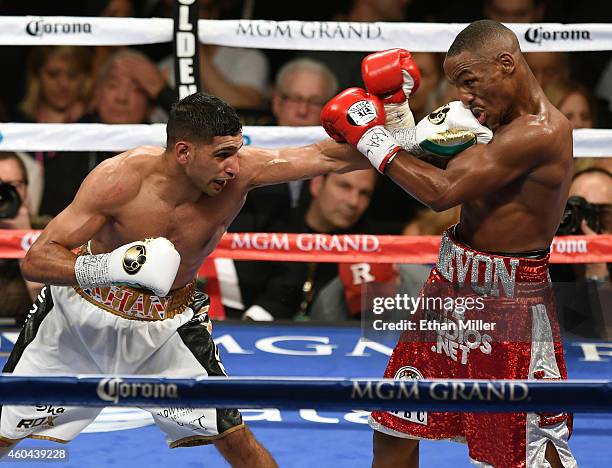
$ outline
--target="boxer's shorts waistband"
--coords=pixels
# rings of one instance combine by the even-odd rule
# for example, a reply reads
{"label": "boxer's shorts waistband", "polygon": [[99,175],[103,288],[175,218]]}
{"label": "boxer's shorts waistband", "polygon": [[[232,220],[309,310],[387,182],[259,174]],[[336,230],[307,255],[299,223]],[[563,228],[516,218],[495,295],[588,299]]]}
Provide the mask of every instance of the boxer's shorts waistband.
{"label": "boxer's shorts waistband", "polygon": [[75,286],[76,292],[86,300],[104,310],[127,319],[145,321],[152,321],[170,319],[177,315],[182,313],[193,299],[196,291],[196,285],[195,280],[185,286],[170,292],[168,296],[162,297],[154,295],[149,292],[126,286],[113,285],[109,287],[95,287],[82,289]]}
{"label": "boxer's shorts waistband", "polygon": [[548,266],[549,262],[549,253],[540,258],[514,257],[478,251],[458,241],[453,234],[452,227],[442,235],[439,255],[436,268],[443,277],[452,284],[462,287],[469,285],[476,293],[494,296],[514,297],[517,286],[522,290],[529,289],[537,284],[549,284]]}
{"label": "boxer's shorts waistband", "polygon": [[[105,287],[97,287],[85,288],[75,287],[76,292],[86,300],[104,310],[127,319],[145,321],[152,321],[170,319],[177,315],[182,313],[193,300],[196,292],[196,279],[186,285],[170,292],[167,296],[162,297],[155,295],[149,291],[124,285],[113,285]],[[89,250],[86,244],[79,249],[78,255],[89,255]]]}

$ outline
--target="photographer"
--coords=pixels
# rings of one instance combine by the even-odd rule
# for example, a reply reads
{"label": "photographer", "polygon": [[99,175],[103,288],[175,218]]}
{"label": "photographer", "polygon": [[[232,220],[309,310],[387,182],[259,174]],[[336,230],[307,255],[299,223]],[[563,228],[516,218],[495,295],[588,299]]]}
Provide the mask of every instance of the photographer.
{"label": "photographer", "polygon": [[[612,339],[612,283],[610,283],[610,275],[612,264],[600,263],[588,263],[590,264],[559,265],[550,271],[557,288],[560,316],[565,319],[565,329],[581,335],[608,339]],[[576,173],[572,182],[565,214],[557,235],[595,235],[612,233],[612,174],[604,169],[597,167],[592,167]]]}
{"label": "photographer", "polygon": [[[7,152],[0,152],[0,229],[33,229],[28,209],[28,179],[26,169],[21,159],[15,153]],[[38,283],[34,283],[24,280],[21,273],[19,260],[0,258],[0,297],[2,301],[0,308],[0,318],[12,318],[18,325],[24,320],[33,300],[35,299],[43,285]]]}

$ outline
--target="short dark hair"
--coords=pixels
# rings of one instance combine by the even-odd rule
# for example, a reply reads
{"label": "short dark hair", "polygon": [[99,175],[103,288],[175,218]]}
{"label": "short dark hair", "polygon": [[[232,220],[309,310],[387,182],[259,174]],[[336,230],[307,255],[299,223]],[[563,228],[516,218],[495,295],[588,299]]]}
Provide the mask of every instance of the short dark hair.
{"label": "short dark hair", "polygon": [[205,93],[198,92],[184,98],[175,104],[171,110],[166,128],[167,138],[167,147],[181,140],[194,141],[200,143],[209,144],[215,136],[235,136],[242,130],[242,125],[236,111],[221,99]]}
{"label": "short dark hair", "polygon": [[501,39],[507,39],[510,35],[515,36],[512,31],[501,23],[491,20],[478,20],[470,24],[458,34],[448,50],[447,56],[454,56],[466,51],[473,52],[479,51],[488,45],[493,41],[498,41]]}
{"label": "short dark hair", "polygon": [[29,182],[27,170],[25,165],[21,158],[16,153],[12,152],[0,152],[0,161],[7,160],[11,160],[15,162],[19,167],[22,174],[22,179],[27,186]]}

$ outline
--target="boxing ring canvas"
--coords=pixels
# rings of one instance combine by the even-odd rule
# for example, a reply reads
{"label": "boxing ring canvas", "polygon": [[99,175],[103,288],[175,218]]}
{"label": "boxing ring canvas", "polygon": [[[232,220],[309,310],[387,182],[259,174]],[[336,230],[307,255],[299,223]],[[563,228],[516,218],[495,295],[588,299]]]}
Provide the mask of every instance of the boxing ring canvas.
{"label": "boxing ring canvas", "polygon": [[[271,325],[216,323],[213,333],[228,372],[234,376],[381,377],[392,349],[389,344],[360,341],[361,329],[356,326]],[[243,415],[256,437],[272,452],[281,467],[369,467],[371,463],[371,445],[372,431],[367,425],[367,412],[340,412],[318,411],[308,408],[297,411],[282,411],[271,408],[264,410],[244,410]],[[107,466],[138,468],[170,465],[217,467],[228,466],[213,447],[202,447],[169,449],[160,430],[155,426],[149,414],[137,408],[116,408],[104,409],[94,423],[67,446],[45,441],[25,440],[22,447],[68,448],[69,461],[54,464],[63,467]],[[612,454],[612,414],[576,414],[570,445],[580,466],[595,468],[609,467]],[[572,338],[564,341],[569,376],[573,379],[612,379],[612,343]],[[470,467],[466,445],[450,442],[421,442],[421,467]],[[1,331],[0,360],[3,365],[19,331],[6,329]],[[39,466],[39,462],[20,461],[16,467]],[[9,466],[13,463],[2,461],[0,465]]]}

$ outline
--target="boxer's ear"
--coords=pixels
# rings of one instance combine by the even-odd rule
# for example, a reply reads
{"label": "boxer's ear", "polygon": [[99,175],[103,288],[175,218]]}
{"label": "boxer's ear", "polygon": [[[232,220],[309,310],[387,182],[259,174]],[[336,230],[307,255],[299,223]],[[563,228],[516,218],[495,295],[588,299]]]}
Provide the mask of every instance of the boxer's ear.
{"label": "boxer's ear", "polygon": [[511,53],[507,52],[502,52],[498,57],[498,62],[501,66],[503,72],[510,74],[514,72],[515,66],[515,58]]}
{"label": "boxer's ear", "polygon": [[187,142],[183,141],[179,141],[174,145],[176,158],[179,164],[186,164],[190,159],[194,157],[192,145]]}
{"label": "boxer's ear", "polygon": [[309,187],[310,193],[313,196],[317,196],[320,191],[323,184],[323,178],[326,176],[318,176],[311,179]]}

